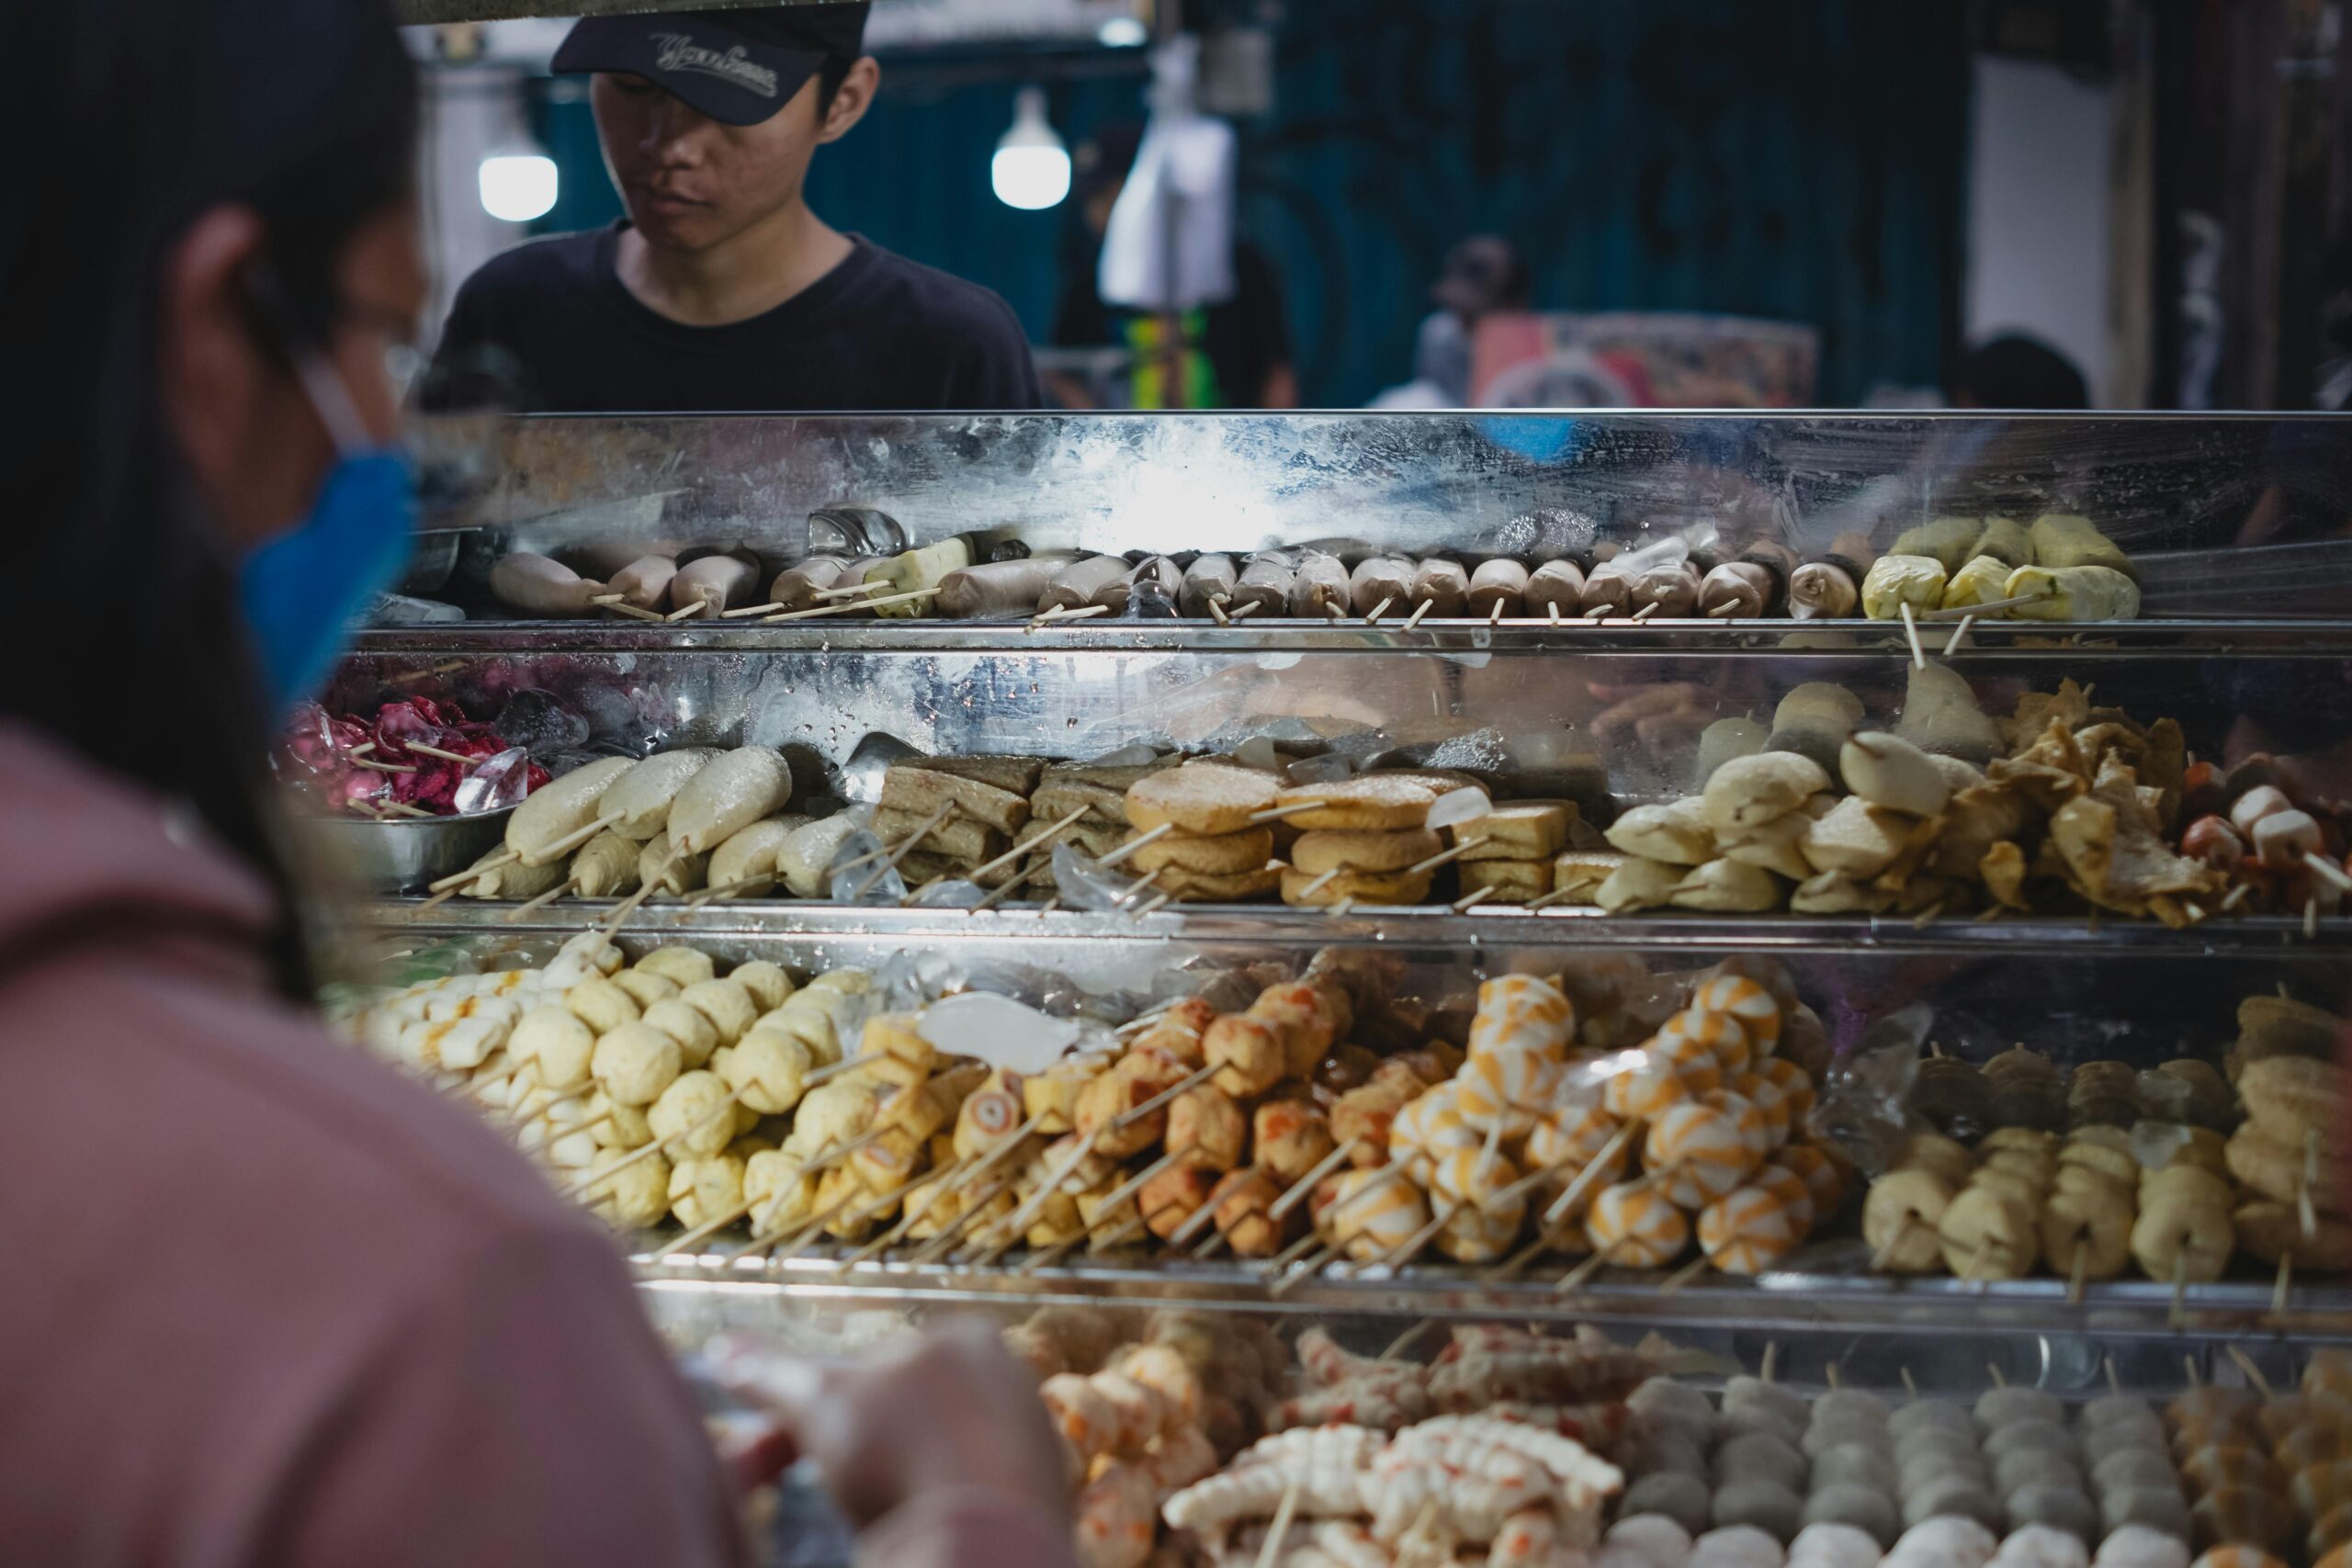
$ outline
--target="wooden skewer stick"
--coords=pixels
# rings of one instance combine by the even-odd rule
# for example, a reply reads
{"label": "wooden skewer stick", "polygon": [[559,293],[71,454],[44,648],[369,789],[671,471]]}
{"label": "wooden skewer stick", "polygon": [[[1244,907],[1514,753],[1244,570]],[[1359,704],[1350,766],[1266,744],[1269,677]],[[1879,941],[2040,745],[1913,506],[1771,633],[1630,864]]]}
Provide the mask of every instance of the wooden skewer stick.
{"label": "wooden skewer stick", "polygon": [[1046,1247],[1036,1250],[1014,1268],[1012,1272],[1018,1275],[1033,1274],[1057,1263],[1078,1247],[1089,1240],[1089,1233],[1082,1231]]}
{"label": "wooden skewer stick", "polygon": [[1667,1278],[1658,1287],[1660,1295],[1671,1295],[1689,1284],[1711,1266],[1711,1260],[1703,1252]]}
{"label": "wooden skewer stick", "polygon": [[[1917,1385],[1916,1380],[1907,1365],[1898,1368],[1900,1377],[1906,1392],[1906,1397],[1915,1400],[1918,1399]],[[2111,1357],[2109,1359],[2111,1376]]]}
{"label": "wooden skewer stick", "polygon": [[693,603],[672,611],[663,618],[666,622],[673,624],[701,614],[710,603],[707,595],[698,598]]}
{"label": "wooden skewer stick", "polygon": [[786,606],[782,601],[772,601],[763,604],[746,606],[722,611],[719,616],[723,619],[740,619],[766,615],[783,610]]}
{"label": "wooden skewer stick", "polygon": [[1637,623],[1645,621],[1658,612],[1660,605],[1659,602],[1654,601],[1638,609],[1631,618]]}
{"label": "wooden skewer stick", "polygon": [[1311,898],[1342,874],[1344,866],[1335,866],[1312,879],[1301,889],[1300,896],[1302,899]]}
{"label": "wooden skewer stick", "polygon": [[1167,1152],[1105,1195],[1101,1206],[1114,1209],[1152,1179],[1175,1165],[1182,1159],[1185,1150]]}
{"label": "wooden skewer stick", "polygon": [[662,624],[666,619],[663,615],[628,603],[624,595],[615,593],[594,597],[591,603],[628,618]]}
{"label": "wooden skewer stick", "polygon": [[2276,1391],[2266,1376],[2245,1350],[2237,1344],[2232,1343],[2225,1346],[2225,1351],[2238,1366],[2266,1402],[2277,1399]]}
{"label": "wooden skewer stick", "polygon": [[1591,606],[1580,612],[1580,618],[1589,622],[1598,622],[1613,616],[1615,606],[1604,603]]}
{"label": "wooden skewer stick", "polygon": [[1059,1166],[1048,1169],[1037,1189],[1014,1212],[1007,1223],[1007,1230],[1015,1237],[1025,1235],[1029,1224],[1049,1199],[1079,1168],[1091,1155],[1103,1129],[1098,1127],[1095,1132],[1083,1136]]}
{"label": "wooden skewer stick", "polygon": [[2186,1298],[2188,1260],[2186,1248],[2177,1253],[2173,1272],[2171,1303],[2168,1316],[2169,1325],[2177,1329],[2184,1325],[2186,1321]]}
{"label": "wooden skewer stick", "polygon": [[518,923],[534,911],[580,888],[580,879],[575,876],[521,904],[503,917],[503,923]]}
{"label": "wooden skewer stick", "polygon": [[428,891],[437,893],[447,889],[455,889],[489,873],[517,862],[522,858],[519,852],[509,849],[497,855],[460,871],[437,879],[428,885]]}
{"label": "wooden skewer stick", "polygon": [[1120,863],[1145,846],[1174,831],[1175,824],[1169,821],[1115,847],[1096,863],[1105,868]]}
{"label": "wooden skewer stick", "polygon": [[1266,1266],[1269,1273],[1277,1273],[1299,1258],[1304,1257],[1324,1244],[1324,1236],[1311,1230],[1307,1235],[1286,1247],[1268,1259]]}
{"label": "wooden skewer stick", "polygon": [[1924,1226],[1926,1223],[1914,1213],[1905,1216],[1893,1235],[1872,1254],[1868,1269],[1874,1274],[1883,1272],[1894,1253],[1913,1232]]}
{"label": "wooden skewer stick", "polygon": [[1406,874],[1419,874],[1434,869],[1489,842],[1492,835],[1480,835],[1457,842],[1450,848],[1408,867]]}
{"label": "wooden skewer stick", "polygon": [[[972,913],[994,908],[1034,879],[1050,870],[1050,862],[1041,860],[1035,862],[990,891],[970,908]],[[1023,846],[1025,852],[1031,846]]]}
{"label": "wooden skewer stick", "polygon": [[1913,607],[1907,601],[1900,602],[1899,608],[1910,648],[1915,669],[1922,670],[1926,669],[1926,659],[1917,629],[1917,626]]}
{"label": "wooden skewer stick", "polygon": [[1619,1155],[1643,1131],[1644,1123],[1637,1120],[1625,1123],[1566,1186],[1543,1216],[1543,1228],[1549,1230],[1558,1226],[1597,1179],[1609,1170]]}
{"label": "wooden skewer stick", "polygon": [[1575,896],[1577,889],[1564,888],[1544,894],[1530,901],[1525,907],[1531,910],[1539,910],[1565,901]]}
{"label": "wooden skewer stick", "polygon": [[1427,1317],[1419,1320],[1404,1331],[1381,1352],[1379,1359],[1383,1360],[1395,1360],[1400,1359],[1405,1349],[1430,1329],[1437,1325],[1438,1320],[1433,1317]]}
{"label": "wooden skewer stick", "polygon": [[755,1204],[748,1200],[733,1210],[687,1232],[668,1244],[652,1255],[655,1261],[660,1261],[694,1248],[716,1234],[749,1215]]}
{"label": "wooden skewer stick", "polygon": [[1778,1341],[1768,1341],[1759,1369],[1760,1381],[1768,1384],[1773,1382],[1778,1356]]}
{"label": "wooden skewer stick", "polygon": [[1709,618],[1727,618],[1737,614],[1741,607],[1736,599],[1720,604],[1706,613]]}
{"label": "wooden skewer stick", "polygon": [[1113,900],[1112,908],[1115,910],[1128,908],[1156,886],[1159,876],[1163,874],[1166,867],[1152,871],[1132,883]]}
{"label": "wooden skewer stick", "polygon": [[1248,819],[1254,825],[1278,821],[1292,816],[1317,809],[1326,803],[1307,800],[1279,805],[1252,813]]}
{"label": "wooden skewer stick", "polygon": [[1401,629],[1408,631],[1414,630],[1433,606],[1435,603],[1433,599],[1423,599],[1414,609],[1402,625]]}
{"label": "wooden skewer stick", "polygon": [[685,902],[689,908],[699,908],[710,901],[732,897],[765,885],[772,888],[777,879],[773,874],[741,879],[726,884],[704,887],[688,896]]}
{"label": "wooden skewer stick", "polygon": [[761,624],[773,624],[841,615],[886,605],[926,600],[935,597],[941,590],[933,587],[867,599],[775,615],[764,617]]}
{"label": "wooden skewer stick", "polygon": [[[1196,1070],[1176,1083],[1123,1113],[1108,1123],[1108,1130],[1120,1130],[1150,1114],[1178,1097],[1204,1082],[1221,1069],[1221,1064],[1211,1063]],[[1086,1141],[1086,1146],[1091,1149],[1094,1138],[1091,1135]]]}
{"label": "wooden skewer stick", "polygon": [[1404,1164],[1392,1163],[1374,1169],[1372,1179],[1352,1194],[1334,1203],[1325,1215],[1326,1219],[1334,1220],[1382,1189],[1396,1179],[1408,1173]]}
{"label": "wooden skewer stick", "polygon": [[893,1129],[887,1125],[875,1127],[846,1142],[836,1145],[803,1165],[800,1174],[802,1178],[816,1175],[841,1164],[876,1142]]}
{"label": "wooden skewer stick", "polygon": [[603,815],[580,829],[521,855],[525,864],[534,866],[544,865],[580,848],[602,832],[616,825],[623,818],[619,813]]}
{"label": "wooden skewer stick", "polygon": [[1367,626],[1376,625],[1394,603],[1394,595],[1384,597],[1364,617],[1364,621]]}
{"label": "wooden skewer stick", "polygon": [[1109,1250],[1122,1244],[1147,1225],[1148,1218],[1139,1213],[1108,1232],[1090,1236],[1087,1243],[1089,1254],[1093,1254]]}
{"label": "wooden skewer stick", "polygon": [[1215,622],[1221,626],[1230,625],[1230,620],[1223,607],[1224,596],[1213,596],[1207,603],[1207,606]]}
{"label": "wooden skewer stick", "polygon": [[1320,603],[1328,620],[1335,624],[1342,623],[1345,618],[1345,611],[1332,600],[1327,598]]}
{"label": "wooden skewer stick", "polygon": [[603,936],[609,941],[639,908],[644,905],[668,875],[677,857],[674,852],[666,857],[652,877],[642,880],[638,889],[618,904],[600,929]]}
{"label": "wooden skewer stick", "polygon": [[1087,814],[1086,808],[1081,807],[1057,821],[1035,838],[975,867],[966,874],[968,879],[977,882],[991,873],[1024,857],[1048,850],[1052,841],[1079,823]]}
{"label": "wooden skewer stick", "polygon": [[381,805],[381,812],[409,818],[433,818],[435,814],[406,803],[394,800],[386,800]]}
{"label": "wooden skewer stick", "polygon": [[1168,1236],[1169,1245],[1175,1247],[1188,1247],[1213,1221],[1217,1205],[1204,1201],[1181,1223]]}
{"label": "wooden skewer stick", "polygon": [[962,1212],[945,1224],[938,1235],[910,1255],[908,1260],[910,1264],[925,1265],[938,1260],[956,1251],[962,1243],[966,1232],[975,1225],[997,1199],[1012,1190],[1018,1180],[1017,1173],[1005,1175],[989,1183],[968,1201]]}
{"label": "wooden skewer stick", "polygon": [[563,1190],[561,1195],[568,1198],[576,1198],[605,1183],[617,1174],[667,1149],[672,1148],[723,1118],[731,1116],[740,1095],[729,1093],[722,1099],[715,1110],[689,1127],[667,1138],[656,1140],[630,1153],[610,1166]]}
{"label": "wooden skewer stick", "polygon": [[2287,1249],[2281,1253],[2272,1297],[2271,1312],[2274,1316],[2283,1316],[2289,1310],[2293,1257],[2292,1249]]}
{"label": "wooden skewer stick", "polygon": [[1457,1203],[1446,1207],[1400,1244],[1373,1260],[1375,1265],[1400,1269],[1423,1248],[1453,1220],[1462,1205]]}
{"label": "wooden skewer stick", "polygon": [[805,1075],[803,1082],[805,1088],[814,1088],[862,1067],[888,1054],[878,1049],[858,1053]]}
{"label": "wooden skewer stick", "polygon": [[1232,619],[1236,621],[1244,620],[1264,609],[1264,601],[1255,599],[1232,613]]}
{"label": "wooden skewer stick", "polygon": [[1946,621],[1969,618],[2038,602],[2046,595],[2030,594],[1983,603],[1970,606],[1931,609],[1918,613],[1917,619],[1929,622]]}
{"label": "wooden skewer stick", "polygon": [[2113,1356],[2109,1354],[2102,1357],[2102,1363],[2110,1395],[2121,1395],[2121,1391],[2119,1369]]}
{"label": "wooden skewer stick", "polygon": [[1562,627],[1565,624],[1558,603],[1555,601],[1547,601],[1545,607],[1548,624],[1554,627]]}
{"label": "wooden skewer stick", "polygon": [[1476,889],[1453,902],[1451,908],[1454,913],[1464,913],[1493,897],[1497,891],[1492,886]]}
{"label": "wooden skewer stick", "polygon": [[2078,1240],[2071,1270],[2066,1299],[2069,1305],[2079,1306],[2083,1302],[2086,1283],[2088,1255],[2087,1246]]}
{"label": "wooden skewer stick", "polygon": [[766,1258],[767,1264],[774,1265],[790,1261],[814,1244],[825,1234],[827,1227],[846,1217],[843,1213],[857,1201],[853,1195],[839,1199],[825,1210],[810,1216],[797,1234],[771,1248]]}
{"label": "wooden skewer stick", "polygon": [[355,765],[367,770],[386,773],[401,774],[413,774],[421,770],[414,764],[395,764],[379,761],[371,757],[363,758],[354,755],[347,759]]}
{"label": "wooden skewer stick", "polygon": [[952,1190],[971,1159],[966,1156],[953,1161],[947,1166],[918,1176],[894,1191],[893,1197],[901,1197],[915,1186],[927,1182],[933,1184],[921,1203],[907,1210],[892,1226],[843,1258],[835,1271],[835,1279],[844,1277],[857,1265],[888,1249],[932,1211]]}
{"label": "wooden skewer stick", "polygon": [[1612,1247],[1607,1249],[1597,1251],[1577,1264],[1558,1280],[1554,1288],[1555,1294],[1568,1294],[1581,1289],[1599,1269],[1606,1265],[1619,1248]]}
{"label": "wooden skewer stick", "polygon": [[448,901],[458,896],[460,890],[459,886],[453,886],[430,894],[418,907],[419,911],[431,908]]}
{"label": "wooden skewer stick", "polygon": [[832,601],[862,597],[877,592],[888,585],[888,579],[869,579],[846,587],[839,586],[816,591],[811,597],[825,601]]}
{"label": "wooden skewer stick", "polygon": [[424,755],[465,766],[471,767],[487,759],[458,753],[418,741],[406,741],[401,744],[408,752]]}
{"label": "wooden skewer stick", "polygon": [[1340,1253],[1341,1249],[1338,1244],[1331,1244],[1308,1256],[1290,1270],[1272,1279],[1268,1286],[1268,1295],[1279,1298],[1296,1284],[1317,1272]]}
{"label": "wooden skewer stick", "polygon": [[1282,1560],[1282,1548],[1289,1530],[1298,1505],[1304,1483],[1302,1480],[1294,1479],[1283,1492],[1267,1535],[1255,1562],[1255,1568],[1274,1568]]}
{"label": "wooden skewer stick", "polygon": [[1504,617],[1505,603],[1498,597],[1490,604],[1487,620],[1488,626],[1498,626]]}
{"label": "wooden skewer stick", "polygon": [[1172,901],[1176,895],[1170,892],[1160,892],[1129,912],[1132,919],[1139,919],[1156,912]]}
{"label": "wooden skewer stick", "polygon": [[1942,650],[1943,657],[1949,661],[1957,656],[1974,622],[1975,615],[1973,610],[1962,617]]}
{"label": "wooden skewer stick", "polygon": [[2306,852],[2303,856],[2304,863],[2315,874],[2336,888],[2341,893],[2352,893],[2352,874],[2347,874],[2343,866],[2334,861],[2314,852]]}
{"label": "wooden skewer stick", "polygon": [[1335,1148],[1283,1193],[1268,1210],[1269,1216],[1277,1221],[1283,1219],[1292,1210],[1306,1200],[1319,1182],[1351,1159],[1357,1148],[1364,1145],[1362,1139]]}

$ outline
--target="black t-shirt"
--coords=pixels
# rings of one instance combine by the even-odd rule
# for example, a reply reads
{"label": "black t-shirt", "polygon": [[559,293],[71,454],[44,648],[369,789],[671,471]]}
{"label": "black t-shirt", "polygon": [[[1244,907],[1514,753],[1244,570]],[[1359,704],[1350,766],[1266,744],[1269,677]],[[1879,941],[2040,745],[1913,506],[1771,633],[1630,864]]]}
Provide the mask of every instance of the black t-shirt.
{"label": "black t-shirt", "polygon": [[647,307],[620,282],[615,260],[621,225],[528,243],[493,258],[461,286],[421,397],[426,409],[563,412],[878,412],[1033,409],[1045,402],[1022,325],[1006,301],[987,288],[902,258],[854,234],[852,253],[828,274],[779,306],[745,321],[713,328],[677,323]]}

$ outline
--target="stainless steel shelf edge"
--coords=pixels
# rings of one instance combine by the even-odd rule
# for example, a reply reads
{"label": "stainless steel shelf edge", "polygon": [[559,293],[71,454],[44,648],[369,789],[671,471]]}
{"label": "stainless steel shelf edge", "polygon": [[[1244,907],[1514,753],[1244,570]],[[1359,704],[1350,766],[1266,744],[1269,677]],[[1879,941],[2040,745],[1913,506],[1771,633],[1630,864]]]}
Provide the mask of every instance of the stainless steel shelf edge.
{"label": "stainless steel shelf edge", "polygon": [[1941,1337],[1970,1333],[2095,1335],[2113,1338],[2229,1337],[2352,1340],[2352,1290],[2339,1283],[2294,1289],[2285,1314],[2273,1314],[2271,1286],[2250,1281],[2188,1286],[2177,1317],[2170,1286],[2138,1280],[2093,1285],[2073,1304],[2064,1280],[2018,1280],[1983,1284],[1856,1275],[1780,1272],[1746,1280],[1710,1275],[1669,1292],[1654,1279],[1609,1278],[1564,1294],[1555,1287],[1567,1262],[1552,1259],[1535,1278],[1488,1285],[1471,1270],[1416,1268],[1399,1276],[1379,1268],[1326,1269],[1278,1290],[1265,1269],[1179,1262],[1085,1264],[1018,1271],[1018,1257],[991,1269],[867,1262],[842,1271],[835,1260],[808,1256],[779,1265],[683,1258],[655,1260],[641,1253],[634,1260],[640,1286],[658,1291],[759,1293],[797,1299],[853,1298],[865,1301],[1033,1303],[1083,1296],[1303,1314],[1351,1314],[1436,1318],[1569,1318],[1662,1327],[1719,1325],[1791,1333],[1836,1328]]}
{"label": "stainless steel shelf edge", "polygon": [[[622,934],[741,941],[864,939],[888,945],[907,941],[1063,943],[1076,942],[1198,946],[1366,944],[1466,951],[1552,945],[1664,952],[1772,951],[1973,955],[2140,956],[2227,959],[2352,947],[2352,916],[2322,918],[2312,939],[2299,917],[2221,917],[2178,931],[2150,921],[2050,917],[1943,919],[1921,927],[1907,918],[1679,915],[1611,916],[1589,908],[1486,908],[1458,915],[1441,906],[1358,908],[1343,917],[1275,905],[1171,907],[1144,917],[1096,911],[880,908],[811,902],[741,900],[688,908],[650,903],[635,912]],[[611,901],[547,906],[516,921],[514,904],[424,906],[421,898],[375,900],[359,914],[375,930],[419,936],[538,938],[568,935],[603,922]]]}
{"label": "stainless steel shelf edge", "polygon": [[[362,631],[354,652],[381,659],[488,658],[548,654],[715,653],[888,653],[981,655],[996,652],[1396,652],[1453,655],[1555,653],[1652,657],[1758,653],[1830,659],[1909,654],[1903,626],[1881,621],[1695,620],[1548,624],[1431,619],[1414,626],[1291,621],[1222,626],[1207,622],[1096,620],[1031,628],[1025,622],[840,620],[769,626],[703,622],[657,626],[624,621],[483,621]],[[1973,622],[1959,658],[1995,660],[2009,656],[2042,660],[2062,649],[2070,662],[2130,659],[2157,652],[2183,656],[2341,659],[2352,656],[2352,619],[2199,620],[2083,623]],[[1923,646],[1939,651],[1958,623],[1921,623]]]}

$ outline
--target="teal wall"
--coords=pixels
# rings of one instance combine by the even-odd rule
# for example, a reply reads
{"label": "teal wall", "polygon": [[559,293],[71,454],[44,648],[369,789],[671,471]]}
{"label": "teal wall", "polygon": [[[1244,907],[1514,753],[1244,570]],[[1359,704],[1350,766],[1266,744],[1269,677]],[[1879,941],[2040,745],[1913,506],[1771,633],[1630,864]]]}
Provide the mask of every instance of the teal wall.
{"label": "teal wall", "polygon": [[[1281,265],[1308,403],[1352,406],[1408,375],[1413,330],[1439,261],[1454,238],[1479,230],[1509,234],[1532,261],[1538,306],[1567,310],[1712,310],[1809,322],[1823,331],[1822,401],[1852,401],[1875,382],[1937,383],[1957,326],[1969,65],[1955,4],[1886,5],[1881,0],[1647,0],[1640,6],[1572,0],[1358,0],[1343,10],[1339,0],[1294,0],[1279,44],[1277,112],[1244,130],[1244,228]],[[1075,212],[1016,213],[989,195],[987,162],[1012,113],[1012,82],[934,88],[910,67],[891,77],[868,120],[811,171],[810,200],[831,221],[1003,292],[1037,336],[1047,329]],[[567,167],[564,226],[605,220],[612,209],[582,107],[549,113],[546,130]],[[1092,125],[1137,114],[1138,84],[1087,81],[1049,88],[1054,123],[1075,144]]]}

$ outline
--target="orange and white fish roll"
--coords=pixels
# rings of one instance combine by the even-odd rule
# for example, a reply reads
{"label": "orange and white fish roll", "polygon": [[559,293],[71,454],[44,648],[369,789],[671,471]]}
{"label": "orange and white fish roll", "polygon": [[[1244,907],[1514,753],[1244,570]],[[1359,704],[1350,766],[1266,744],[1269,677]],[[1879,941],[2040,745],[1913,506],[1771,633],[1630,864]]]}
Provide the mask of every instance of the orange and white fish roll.
{"label": "orange and white fish roll", "polygon": [[1430,1213],[1422,1190],[1412,1179],[1368,1170],[1349,1170],[1335,1180],[1333,1201],[1320,1212],[1334,1242],[1343,1247],[1351,1258],[1368,1262],[1404,1244],[1430,1223]]}
{"label": "orange and white fish roll", "polygon": [[1762,1271],[1783,1258],[1803,1237],[1803,1229],[1794,1224],[1787,1205],[1781,1198],[1760,1187],[1747,1186],[1736,1189],[1701,1211],[1696,1228],[1701,1246],[1715,1268],[1729,1274],[1752,1275]]}
{"label": "orange and white fish roll", "polygon": [[1660,1268],[1680,1255],[1690,1243],[1691,1230],[1685,1215],[1651,1179],[1644,1179],[1605,1187],[1596,1197],[1585,1219],[1586,1236],[1595,1250],[1620,1266],[1641,1269]]}
{"label": "orange and white fish roll", "polygon": [[1779,1003],[1768,989],[1752,979],[1734,975],[1720,975],[1702,983],[1693,992],[1690,1005],[1692,1010],[1726,1015],[1739,1021],[1751,1048],[1756,1055],[1769,1056],[1775,1053],[1783,1027]]}
{"label": "orange and white fish roll", "polygon": [[1789,1210],[1792,1221],[1801,1235],[1809,1234],[1816,1211],[1813,1191],[1803,1178],[1788,1168],[1776,1162],[1768,1162],[1750,1176],[1747,1185],[1773,1193]]}
{"label": "orange and white fish roll", "polygon": [[1482,1044],[1532,1048],[1556,1059],[1563,1054],[1575,1028],[1575,1009],[1564,991],[1544,978],[1524,975],[1510,975],[1488,980],[1480,987],[1477,1010],[1469,1031],[1468,1046],[1474,1055]]}
{"label": "orange and white fish roll", "polygon": [[1657,1043],[1671,1055],[1682,1059],[1681,1043],[1686,1041],[1704,1050],[1724,1073],[1744,1070],[1754,1054],[1742,1023],[1727,1013],[1702,1010],[1694,1008],[1674,1014],[1658,1029]]}
{"label": "orange and white fish roll", "polygon": [[1792,1128],[1788,1098],[1779,1086],[1762,1074],[1751,1071],[1733,1074],[1725,1087],[1755,1107],[1763,1119],[1769,1148],[1777,1149],[1789,1140]]}
{"label": "orange and white fish roll", "polygon": [[1665,1196],[1683,1208],[1696,1210],[1736,1189],[1760,1160],[1751,1149],[1734,1113],[1724,1106],[1697,1102],[1675,1106],[1651,1124],[1644,1147],[1644,1160]]}

